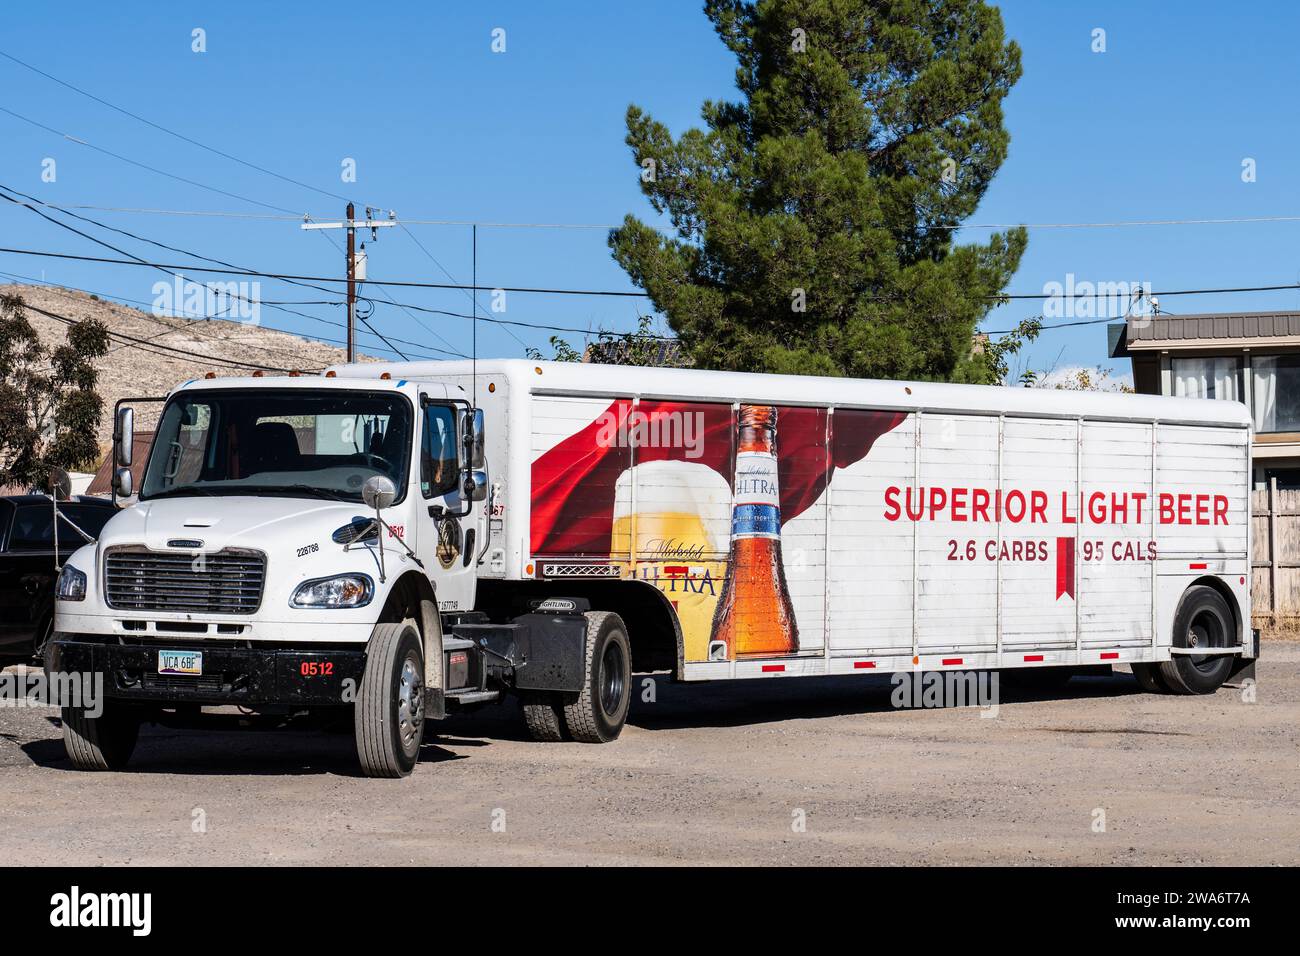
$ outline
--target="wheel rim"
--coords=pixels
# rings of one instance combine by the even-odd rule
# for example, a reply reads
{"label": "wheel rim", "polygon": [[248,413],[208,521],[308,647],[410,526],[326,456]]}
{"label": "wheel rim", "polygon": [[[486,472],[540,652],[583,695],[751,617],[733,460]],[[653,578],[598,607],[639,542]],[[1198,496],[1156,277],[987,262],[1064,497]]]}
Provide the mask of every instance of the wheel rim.
{"label": "wheel rim", "polygon": [[399,681],[397,715],[399,738],[404,750],[409,752],[418,745],[423,718],[423,694],[422,677],[415,660],[409,656],[404,660]]}
{"label": "wheel rim", "polygon": [[602,710],[607,717],[612,717],[618,712],[625,690],[625,680],[621,645],[614,641],[609,641],[602,655],[600,681],[600,698]]}
{"label": "wheel rim", "polygon": [[[1226,646],[1226,627],[1221,618],[1210,609],[1204,609],[1197,613],[1189,623],[1186,639],[1186,647],[1191,648],[1218,647]],[[1199,671],[1207,673],[1217,668],[1221,655],[1194,655],[1189,656],[1190,663]]]}

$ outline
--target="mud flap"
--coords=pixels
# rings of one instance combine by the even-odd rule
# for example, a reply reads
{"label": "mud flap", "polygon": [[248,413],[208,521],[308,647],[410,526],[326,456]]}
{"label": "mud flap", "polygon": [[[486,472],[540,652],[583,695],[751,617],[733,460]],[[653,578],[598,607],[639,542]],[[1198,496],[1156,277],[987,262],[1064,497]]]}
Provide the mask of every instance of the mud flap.
{"label": "mud flap", "polygon": [[1244,657],[1235,658],[1233,667],[1225,683],[1241,683],[1247,680],[1256,681],[1256,663],[1259,656],[1261,643],[1259,629],[1251,628],[1251,639],[1253,647],[1253,656],[1248,658]]}
{"label": "mud flap", "polygon": [[555,614],[533,613],[519,616],[507,624],[458,624],[453,627],[453,635],[472,642],[484,656],[488,672],[495,671],[517,690],[556,691],[577,694],[585,684],[586,620],[581,614]]}

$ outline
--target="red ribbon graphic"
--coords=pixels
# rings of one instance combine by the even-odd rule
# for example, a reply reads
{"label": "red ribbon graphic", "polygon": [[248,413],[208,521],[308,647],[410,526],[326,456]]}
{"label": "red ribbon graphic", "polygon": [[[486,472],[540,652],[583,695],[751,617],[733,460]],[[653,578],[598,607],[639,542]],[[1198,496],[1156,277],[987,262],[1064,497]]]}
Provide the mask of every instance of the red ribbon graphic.
{"label": "red ribbon graphic", "polygon": [[1057,537],[1056,585],[1056,600],[1065,594],[1073,599],[1075,595],[1075,539],[1071,537]]}

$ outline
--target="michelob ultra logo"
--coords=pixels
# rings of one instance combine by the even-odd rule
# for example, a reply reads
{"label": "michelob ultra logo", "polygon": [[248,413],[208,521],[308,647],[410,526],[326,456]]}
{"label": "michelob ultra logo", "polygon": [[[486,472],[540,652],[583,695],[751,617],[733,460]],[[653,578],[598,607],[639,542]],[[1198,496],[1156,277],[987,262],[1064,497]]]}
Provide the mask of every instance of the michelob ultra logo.
{"label": "michelob ultra logo", "polygon": [[739,452],[736,458],[732,537],[765,537],[778,538],[780,534],[780,502],[777,459],[770,452]]}

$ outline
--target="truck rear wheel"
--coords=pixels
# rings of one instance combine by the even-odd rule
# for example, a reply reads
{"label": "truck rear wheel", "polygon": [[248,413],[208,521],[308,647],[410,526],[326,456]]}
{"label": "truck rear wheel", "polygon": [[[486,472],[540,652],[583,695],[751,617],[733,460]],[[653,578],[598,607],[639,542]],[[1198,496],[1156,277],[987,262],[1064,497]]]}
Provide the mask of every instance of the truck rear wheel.
{"label": "truck rear wheel", "polygon": [[521,693],[520,699],[526,725],[530,736],[535,742],[558,742],[564,739],[564,710],[562,702],[557,694],[550,692],[529,691]]}
{"label": "truck rear wheel", "polygon": [[630,645],[622,619],[616,613],[593,611],[586,614],[587,625],[584,681],[582,691],[564,702],[564,723],[569,734],[575,741],[591,743],[610,742],[619,736],[629,711],[631,690]]}
{"label": "truck rear wheel", "polygon": [[396,778],[410,774],[418,761],[424,726],[424,701],[422,644],[417,630],[410,621],[399,624],[387,623],[376,625],[367,647],[366,662],[354,708],[354,730],[357,753],[363,773],[370,777]]}
{"label": "truck rear wheel", "polygon": [[[1175,648],[1223,648],[1232,645],[1235,627],[1233,614],[1224,598],[1212,587],[1200,585],[1188,589],[1175,617],[1173,632]],[[1215,692],[1230,675],[1234,661],[1233,655],[1194,655],[1179,654],[1159,664],[1159,676],[1171,692],[1179,694],[1206,694]]]}
{"label": "truck rear wheel", "polygon": [[65,706],[60,710],[65,749],[74,767],[80,770],[102,771],[122,769],[127,765],[137,743],[140,724],[139,715],[129,707],[104,701],[104,710],[96,717],[89,717],[84,707]]}

